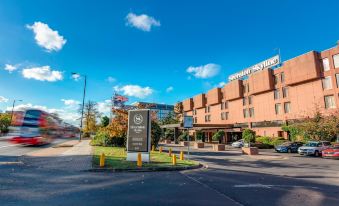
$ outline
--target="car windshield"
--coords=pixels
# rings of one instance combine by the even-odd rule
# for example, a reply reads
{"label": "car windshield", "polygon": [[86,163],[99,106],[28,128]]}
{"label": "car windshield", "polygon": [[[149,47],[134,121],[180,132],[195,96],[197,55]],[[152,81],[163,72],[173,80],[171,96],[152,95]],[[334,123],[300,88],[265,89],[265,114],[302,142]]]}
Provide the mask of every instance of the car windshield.
{"label": "car windshield", "polygon": [[303,146],[313,147],[317,147],[318,143],[316,142],[309,142],[307,143]]}
{"label": "car windshield", "polygon": [[290,146],[291,144],[291,142],[286,142],[282,144],[280,145],[282,146]]}

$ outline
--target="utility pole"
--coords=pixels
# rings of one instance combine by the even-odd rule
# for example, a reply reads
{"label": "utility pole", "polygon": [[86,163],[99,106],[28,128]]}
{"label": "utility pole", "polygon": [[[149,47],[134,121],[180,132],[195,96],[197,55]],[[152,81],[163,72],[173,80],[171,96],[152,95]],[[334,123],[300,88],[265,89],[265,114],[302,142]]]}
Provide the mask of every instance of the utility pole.
{"label": "utility pole", "polygon": [[77,80],[79,77],[83,76],[84,78],[84,82],[83,95],[82,104],[81,113],[80,126],[80,130],[79,141],[83,140],[82,139],[82,134],[83,120],[84,108],[86,92],[87,77],[86,75],[82,75],[78,73],[74,72],[72,72],[72,77]]}
{"label": "utility pole", "polygon": [[82,134],[83,122],[83,118],[85,103],[86,87],[87,81],[87,77],[88,76],[84,75],[84,86],[83,95],[82,106],[81,117],[80,128],[80,132],[79,141],[83,140],[82,139]]}

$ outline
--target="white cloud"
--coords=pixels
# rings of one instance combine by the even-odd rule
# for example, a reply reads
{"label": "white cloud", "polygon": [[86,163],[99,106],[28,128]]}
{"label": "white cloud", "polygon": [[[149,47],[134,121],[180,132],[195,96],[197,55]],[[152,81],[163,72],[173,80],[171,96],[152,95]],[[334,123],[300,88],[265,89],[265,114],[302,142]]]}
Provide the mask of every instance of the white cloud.
{"label": "white cloud", "polygon": [[209,78],[214,76],[218,74],[220,70],[220,66],[216,64],[211,63],[209,64],[208,64],[196,67],[191,66],[186,70],[188,73],[192,73],[196,78]]}
{"label": "white cloud", "polygon": [[14,65],[6,64],[4,70],[9,71],[7,72],[11,73],[16,70],[18,69],[16,65]]}
{"label": "white cloud", "polygon": [[227,83],[223,82],[220,82],[218,85],[218,87],[222,87]]}
{"label": "white cloud", "polygon": [[[53,108],[49,108],[45,106],[39,105],[34,105],[30,103],[26,103],[28,104],[20,104],[15,106],[14,109],[16,111],[21,111],[27,109],[39,109],[45,111],[49,113],[53,113],[58,114],[60,118],[64,120],[66,122],[75,125],[79,125],[80,121],[80,115],[75,109],[63,108],[59,109]],[[11,111],[12,107],[7,107],[6,109],[7,111]]]}
{"label": "white cloud", "polygon": [[34,22],[34,24],[32,25],[26,25],[27,28],[31,30],[35,33],[35,37],[36,43],[40,46],[44,48],[49,52],[53,51],[57,51],[61,50],[64,45],[66,44],[66,40],[63,36],[59,35],[58,31],[55,31],[50,28],[47,24],[40,22]]}
{"label": "white cloud", "polygon": [[61,99],[62,103],[63,101],[65,105],[67,106],[71,106],[74,107],[72,106],[77,106],[81,103],[79,101],[71,99]]}
{"label": "white cloud", "polygon": [[100,113],[104,113],[106,116],[111,110],[111,100],[106,100],[103,102],[98,102],[98,110]]}
{"label": "white cloud", "polygon": [[166,91],[168,93],[172,91],[173,91],[174,88],[171,86],[167,88]]}
{"label": "white cloud", "polygon": [[152,17],[145,14],[137,15],[133,13],[129,13],[126,17],[127,23],[125,24],[139,29],[147,32],[151,31],[152,26],[161,26],[160,21],[157,20]]}
{"label": "white cloud", "polygon": [[123,92],[124,95],[140,98],[142,99],[145,98],[150,95],[153,94],[154,90],[152,88],[148,87],[142,87],[138,85],[126,85],[121,87],[117,86],[114,87],[114,90],[118,92]]}
{"label": "white cloud", "polygon": [[80,74],[74,73],[73,72],[72,77],[75,81],[77,81],[81,78]]}
{"label": "white cloud", "polygon": [[41,81],[47,81],[52,82],[56,81],[61,80],[63,79],[62,72],[54,70],[51,70],[50,66],[44,66],[40,67],[28,68],[22,70],[23,77],[29,79],[33,79]]}
{"label": "white cloud", "polygon": [[116,81],[117,80],[113,77],[109,76],[107,79],[108,82],[112,83]]}
{"label": "white cloud", "polygon": [[4,102],[8,102],[8,99],[2,96],[0,96],[0,103]]}

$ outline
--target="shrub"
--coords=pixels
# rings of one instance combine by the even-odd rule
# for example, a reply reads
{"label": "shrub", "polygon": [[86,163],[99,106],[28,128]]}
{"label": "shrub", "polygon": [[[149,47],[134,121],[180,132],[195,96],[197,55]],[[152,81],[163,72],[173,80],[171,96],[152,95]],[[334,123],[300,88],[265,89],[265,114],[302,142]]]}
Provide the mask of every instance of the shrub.
{"label": "shrub", "polygon": [[166,140],[173,140],[174,138],[174,130],[172,129],[166,129],[165,133],[164,134]]}
{"label": "shrub", "polygon": [[269,137],[265,136],[260,137],[260,136],[256,138],[255,141],[263,144],[271,144],[271,139]]}
{"label": "shrub", "polygon": [[106,131],[99,131],[93,138],[91,142],[91,145],[96,146],[106,146],[124,147],[126,144],[126,137],[110,137],[108,132]]}
{"label": "shrub", "polygon": [[244,142],[248,143],[252,143],[250,142],[254,143],[255,141],[255,132],[253,130],[249,129],[245,129],[242,133],[242,137],[244,141]]}
{"label": "shrub", "polygon": [[217,142],[221,143],[222,139],[225,135],[225,132],[222,130],[221,130],[217,132],[212,136],[212,140],[215,141],[219,141]]}
{"label": "shrub", "polygon": [[203,140],[204,138],[204,133],[200,131],[197,131],[196,134],[196,140]]}
{"label": "shrub", "polygon": [[188,135],[188,131],[187,133],[186,131],[182,133],[178,138],[180,141],[188,141],[189,133]]}

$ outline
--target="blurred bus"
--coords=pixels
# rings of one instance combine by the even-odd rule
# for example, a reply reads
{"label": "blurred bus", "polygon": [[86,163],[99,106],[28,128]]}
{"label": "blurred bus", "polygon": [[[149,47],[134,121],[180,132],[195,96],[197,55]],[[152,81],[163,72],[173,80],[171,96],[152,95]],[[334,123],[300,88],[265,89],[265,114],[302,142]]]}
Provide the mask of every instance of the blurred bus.
{"label": "blurred bus", "polygon": [[32,145],[41,145],[51,143],[56,137],[61,137],[64,131],[61,124],[61,120],[54,115],[48,113],[44,111],[37,109],[26,109],[23,111],[18,111],[14,112],[10,129],[11,134],[13,137],[10,142],[17,144]]}

